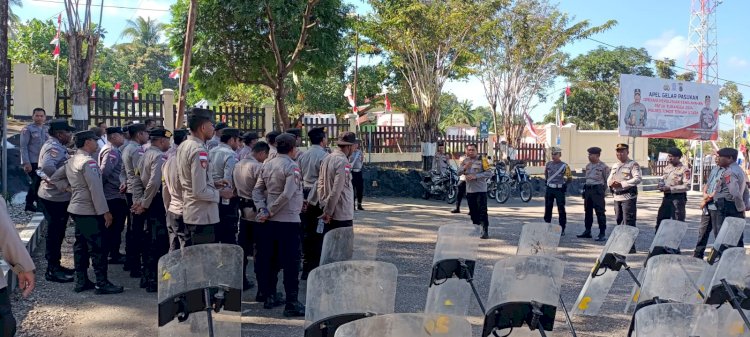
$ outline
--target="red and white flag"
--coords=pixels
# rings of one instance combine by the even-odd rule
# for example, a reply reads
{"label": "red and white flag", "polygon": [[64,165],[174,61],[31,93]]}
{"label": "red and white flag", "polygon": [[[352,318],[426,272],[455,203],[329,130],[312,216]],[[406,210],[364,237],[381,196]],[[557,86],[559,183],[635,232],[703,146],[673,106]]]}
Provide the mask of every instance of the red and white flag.
{"label": "red and white flag", "polygon": [[354,98],[352,92],[351,84],[347,84],[344,95],[347,98],[348,102],[354,113],[357,113],[358,111],[355,99]]}
{"label": "red and white flag", "polygon": [[113,99],[115,100],[113,104],[113,108],[116,110],[118,110],[118,104],[117,100],[119,97],[120,93],[120,89],[121,85],[120,82],[116,82],[115,86],[114,87]]}
{"label": "red and white flag", "polygon": [[96,83],[94,82],[92,82],[91,91],[91,97],[96,97]]}
{"label": "red and white flag", "polygon": [[534,137],[534,138],[538,138],[539,136],[535,128],[532,120],[528,113],[524,112],[524,118],[526,122],[526,127],[530,135]]}
{"label": "red and white flag", "polygon": [[391,112],[392,110],[391,102],[390,101],[386,93],[385,96],[385,111],[387,112]]}
{"label": "red and white flag", "polygon": [[181,68],[177,68],[169,74],[169,78],[172,79],[179,79],[180,75]]}
{"label": "red and white flag", "polygon": [[568,96],[572,95],[571,94],[570,86],[566,86],[564,98],[564,104],[567,105]]}
{"label": "red and white flag", "polygon": [[55,46],[54,50],[53,51],[53,59],[56,60],[59,58],[60,52],[60,36],[61,18],[61,14],[59,14],[58,17],[58,27],[57,32],[55,37],[50,43],[50,44]]}
{"label": "red and white flag", "polygon": [[133,96],[134,100],[139,100],[139,90],[138,83],[133,83]]}

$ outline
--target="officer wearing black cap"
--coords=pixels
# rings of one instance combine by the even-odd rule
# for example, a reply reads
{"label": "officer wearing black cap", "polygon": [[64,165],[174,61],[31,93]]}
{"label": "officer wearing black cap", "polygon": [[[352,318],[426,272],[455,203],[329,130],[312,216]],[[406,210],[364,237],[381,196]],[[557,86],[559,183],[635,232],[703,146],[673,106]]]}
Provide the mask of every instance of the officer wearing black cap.
{"label": "officer wearing black cap", "polygon": [[303,236],[302,240],[303,260],[303,268],[302,279],[306,280],[308,275],[319,263],[322,246],[323,234],[318,232],[318,218],[323,213],[319,203],[319,198],[317,190],[318,180],[322,161],[329,155],[325,148],[328,144],[324,127],[316,127],[308,130],[308,137],[311,143],[309,150],[298,156],[297,161],[300,167],[303,180],[303,196],[307,205],[304,209],[302,216],[302,220]]}
{"label": "officer wearing black cap", "polygon": [[583,190],[584,208],[585,214],[584,219],[585,231],[576,237],[583,238],[592,238],[591,230],[593,223],[593,216],[595,211],[599,228],[599,232],[596,241],[605,241],[606,223],[605,200],[606,182],[610,172],[610,168],[600,160],[601,148],[597,147],[592,147],[587,150],[589,162],[585,169],[585,182]]}
{"label": "officer wearing black cap", "polygon": [[[738,151],[732,148],[723,148],[718,151],[718,165],[724,169],[718,182],[715,193],[711,199],[716,206],[717,210],[713,215],[711,221],[714,226],[715,233],[718,233],[726,217],[730,217],[745,218],[745,213],[746,207],[743,196],[747,188],[746,181],[746,175],[742,169],[737,163]],[[742,236],[737,246],[743,247],[744,244]]]}
{"label": "officer wearing black cap", "polygon": [[[128,132],[131,138],[122,153],[123,165],[126,175],[126,200],[130,209],[132,210],[135,201],[143,197],[143,185],[140,179],[139,169],[141,160],[145,152],[143,145],[148,142],[148,133],[146,129],[146,125],[141,123],[136,123],[128,126]],[[141,214],[137,214],[131,211],[131,218],[126,229],[126,261],[124,269],[130,272],[130,277],[138,278],[142,277],[143,257],[145,247],[143,241],[143,232],[145,221],[145,215]]]}
{"label": "officer wearing black cap", "polygon": [[107,138],[107,142],[98,154],[98,164],[102,174],[103,186],[105,196],[110,212],[113,217],[113,223],[105,232],[105,240],[104,244],[109,258],[109,263],[116,264],[120,264],[125,263],[125,256],[120,253],[121,236],[129,210],[124,194],[125,182],[122,178],[123,174],[123,168],[122,155],[119,148],[125,141],[123,136],[124,132],[121,127],[106,127]]}
{"label": "officer wearing black cap", "polygon": [[269,154],[266,160],[267,161],[268,161],[276,157],[277,153],[276,146],[276,137],[278,137],[281,133],[278,131],[272,131],[265,135],[266,141],[269,144],[270,148]]}
{"label": "officer wearing black cap", "polygon": [[[611,169],[607,182],[608,186],[612,189],[614,196],[615,210],[617,226],[623,224],[636,227],[637,205],[637,198],[638,192],[637,185],[641,183],[642,179],[640,164],[629,158],[629,145],[621,143],[616,145],[616,156],[618,161]],[[636,253],[634,244],[631,248],[630,253]]]}
{"label": "officer wearing black cap", "polygon": [[[226,128],[222,130],[220,139],[221,143],[209,151],[209,165],[211,177],[214,182],[220,182],[225,189],[234,190],[233,175],[233,171],[238,161],[236,151],[242,142],[240,138],[241,134],[239,130],[234,128]],[[216,229],[216,238],[218,242],[232,244],[236,244],[237,227],[239,220],[239,200],[235,195],[229,198],[222,198],[218,206],[221,217],[220,223]]]}
{"label": "officer wearing black cap", "polygon": [[39,168],[39,175],[42,180],[38,191],[38,195],[47,224],[47,233],[45,255],[47,262],[46,280],[61,283],[73,281],[74,270],[61,266],[61,246],[64,238],[69,216],[67,210],[70,200],[70,192],[60,190],[48,181],[57,170],[65,164],[69,157],[66,146],[71,140],[72,136],[71,131],[76,130],[63,119],[57,119],[49,122],[48,132],[50,136],[41,148],[38,162]]}
{"label": "officer wearing black cap", "polygon": [[244,145],[239,149],[238,154],[238,160],[242,160],[247,158],[251,154],[253,146],[258,141],[259,137],[256,132],[247,132],[242,135],[242,140]]}
{"label": "officer wearing black cap", "polygon": [[667,150],[668,156],[668,163],[663,176],[659,183],[659,190],[665,194],[658,212],[656,226],[657,232],[662,219],[673,219],[681,221],[685,221],[685,207],[687,200],[687,192],[690,186],[690,171],[688,167],[681,162],[682,154],[681,150],[675,148],[671,148]]}
{"label": "officer wearing black cap", "polygon": [[214,129],[214,135],[210,140],[206,142],[206,146],[209,151],[216,147],[220,144],[221,140],[222,131],[227,128],[228,128],[228,124],[223,122],[219,122],[221,123],[217,123]]}
{"label": "officer wearing black cap", "polygon": [[[74,244],[74,257],[76,280],[75,292],[80,292],[94,288],[96,294],[114,294],[123,292],[123,287],[114,285],[108,280],[107,269],[107,254],[103,232],[112,225],[113,219],[108,207],[102,185],[102,179],[98,164],[91,156],[98,148],[97,142],[98,138],[93,131],[82,131],[75,134],[75,144],[78,149],[76,153],[65,165],[65,174],[70,184],[69,188],[72,192],[71,199],[68,210],[75,223],[76,229],[76,240]],[[89,280],[87,272],[90,259],[97,279],[95,284]]]}
{"label": "officer wearing black cap", "polygon": [[641,103],[641,93],[640,89],[634,89],[634,102],[629,105],[625,110],[624,121],[628,128],[630,137],[637,137],[642,135],[642,130],[645,126],[647,115],[647,109],[645,105]]}
{"label": "officer wearing black cap", "polygon": [[434,157],[433,158],[432,166],[432,170],[439,172],[441,177],[446,176],[448,171],[449,165],[449,156],[445,152],[445,142],[441,140],[437,142],[437,149]]}

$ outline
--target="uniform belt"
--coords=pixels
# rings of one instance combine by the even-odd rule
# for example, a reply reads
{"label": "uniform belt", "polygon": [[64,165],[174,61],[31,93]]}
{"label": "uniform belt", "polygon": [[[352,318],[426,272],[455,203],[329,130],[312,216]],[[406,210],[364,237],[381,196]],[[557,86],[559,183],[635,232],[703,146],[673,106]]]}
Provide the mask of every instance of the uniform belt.
{"label": "uniform belt", "polygon": [[248,207],[253,209],[253,210],[257,212],[257,209],[255,205],[254,206],[254,202],[252,199],[248,199],[240,197],[239,198],[239,207],[242,208]]}
{"label": "uniform belt", "polygon": [[599,188],[605,186],[602,184],[585,184],[584,187],[584,189],[588,189]]}
{"label": "uniform belt", "polygon": [[552,188],[561,188],[565,185],[563,184],[547,184],[547,187]]}
{"label": "uniform belt", "polygon": [[350,171],[355,172],[361,172],[361,169],[353,169]]}
{"label": "uniform belt", "polygon": [[664,196],[675,196],[673,197],[682,196],[686,196],[687,194],[686,192],[672,193],[666,192],[665,191]]}

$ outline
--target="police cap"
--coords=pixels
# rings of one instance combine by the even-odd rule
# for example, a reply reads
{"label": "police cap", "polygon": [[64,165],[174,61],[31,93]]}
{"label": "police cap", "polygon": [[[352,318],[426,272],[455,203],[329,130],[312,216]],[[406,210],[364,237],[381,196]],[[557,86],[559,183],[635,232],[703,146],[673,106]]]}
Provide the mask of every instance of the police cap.
{"label": "police cap", "polygon": [[110,127],[106,128],[106,133],[107,135],[116,134],[123,134],[128,131],[126,131],[121,127],[114,126],[116,127]]}
{"label": "police cap", "polygon": [[279,131],[275,131],[275,130],[268,133],[267,133],[265,137],[269,144],[273,144],[275,143],[275,139],[281,134]]}
{"label": "police cap", "polygon": [[321,137],[325,136],[325,128],[323,127],[314,127],[308,131],[308,137],[313,138],[317,137]]}
{"label": "police cap", "polygon": [[736,149],[730,148],[723,148],[717,151],[717,152],[720,157],[726,157],[737,158],[738,154],[738,152]]}
{"label": "police cap", "polygon": [[212,120],[213,112],[210,110],[202,108],[194,107],[189,110],[189,114],[188,119],[199,119]]}
{"label": "police cap", "polygon": [[288,133],[283,133],[275,138],[277,151],[281,154],[285,154],[289,152],[292,148],[296,147],[297,140],[295,135]]}
{"label": "police cap", "polygon": [[356,138],[356,134],[352,132],[345,132],[341,134],[340,134],[336,143],[338,145],[349,145],[358,144],[359,142]]}
{"label": "police cap", "polygon": [[222,137],[232,137],[241,138],[241,132],[239,129],[233,128],[224,128],[222,131]]}
{"label": "police cap", "polygon": [[188,134],[188,130],[186,129],[176,129],[174,132],[174,137],[179,138],[185,138]]}
{"label": "police cap", "polygon": [[597,147],[591,147],[587,149],[587,152],[590,154],[600,155],[602,150],[601,148]]}
{"label": "police cap", "polygon": [[629,149],[629,145],[624,143],[621,143],[616,145],[616,149],[617,151],[622,150],[627,150]]}
{"label": "police cap", "polygon": [[143,131],[147,131],[146,129],[146,125],[141,123],[137,123],[129,126],[128,129],[129,133],[134,134]]}
{"label": "police cap", "polygon": [[674,147],[667,150],[667,153],[673,156],[674,157],[679,157],[681,158],[683,154],[681,150],[677,148]]}
{"label": "police cap", "polygon": [[215,129],[217,131],[221,130],[226,129],[229,127],[227,123],[223,122],[220,122],[216,124]]}
{"label": "police cap", "polygon": [[150,138],[171,138],[173,134],[172,133],[172,132],[168,130],[161,127],[157,127],[149,129],[148,133]]}
{"label": "police cap", "polygon": [[635,89],[634,92],[634,94],[640,95],[641,94],[641,90],[639,89]]}
{"label": "police cap", "polygon": [[551,147],[550,149],[550,153],[553,154],[557,154],[561,153],[561,148],[557,147]]}
{"label": "police cap", "polygon": [[242,137],[245,142],[250,142],[253,140],[259,139],[259,137],[257,133],[255,132],[245,132]]}
{"label": "police cap", "polygon": [[291,129],[287,129],[286,132],[292,134],[296,136],[294,137],[301,138],[302,134],[302,130],[298,128],[289,128]]}
{"label": "police cap", "polygon": [[78,141],[82,141],[90,139],[98,140],[100,138],[96,136],[96,135],[94,131],[86,130],[87,131],[82,131],[75,133],[75,137]]}
{"label": "police cap", "polygon": [[67,120],[63,119],[56,119],[48,122],[50,132],[51,131],[76,131],[75,127],[72,126],[68,124]]}

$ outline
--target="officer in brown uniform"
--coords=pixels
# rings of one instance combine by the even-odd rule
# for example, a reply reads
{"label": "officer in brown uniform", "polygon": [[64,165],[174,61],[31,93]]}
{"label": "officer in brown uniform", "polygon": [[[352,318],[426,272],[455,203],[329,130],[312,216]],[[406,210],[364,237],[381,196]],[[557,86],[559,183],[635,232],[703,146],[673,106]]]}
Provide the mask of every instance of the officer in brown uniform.
{"label": "officer in brown uniform", "polygon": [[[263,163],[268,155],[269,147],[267,143],[263,142],[256,142],[248,156],[237,164],[233,172],[233,186],[235,187],[239,200],[240,219],[239,234],[238,240],[244,251],[243,276],[244,276],[243,287],[246,291],[254,285],[247,279],[246,270],[248,260],[248,256],[254,256],[254,232],[258,224],[255,219],[257,212],[255,205],[252,198],[252,193],[261,171]],[[266,299],[261,297],[255,300],[263,303]]]}
{"label": "officer in brown uniform", "polygon": [[98,162],[102,175],[104,192],[106,197],[109,210],[113,217],[113,224],[106,231],[106,236],[105,245],[107,248],[109,259],[109,263],[115,263],[120,264],[125,263],[125,256],[120,253],[121,237],[124,227],[126,218],[130,212],[124,195],[122,192],[122,187],[125,182],[122,178],[123,167],[122,156],[119,148],[124,142],[122,127],[110,127],[106,128],[107,138],[107,142],[98,154]]}
{"label": "officer in brown uniform", "polygon": [[267,142],[270,147],[269,154],[269,155],[266,160],[270,160],[276,157],[277,153],[276,144],[276,137],[278,137],[281,133],[277,131],[272,131],[265,135],[265,137]]}
{"label": "officer in brown uniform", "polygon": [[183,220],[185,224],[186,246],[215,242],[215,227],[220,221],[218,206],[221,198],[230,198],[234,195],[232,189],[219,189],[210,176],[208,152],[204,143],[211,138],[214,132],[214,128],[211,122],[211,111],[194,107],[187,119],[191,134],[179,147],[176,155],[177,161],[178,176],[183,192]]}
{"label": "officer in brown uniform", "polygon": [[565,197],[568,183],[572,180],[571,171],[569,165],[561,160],[561,149],[553,146],[550,150],[552,160],[545,165],[545,179],[546,183],[545,200],[545,206],[544,221],[551,224],[553,203],[557,206],[559,218],[559,224],[561,228],[561,235],[564,236],[567,222],[567,215],[565,207]]}
{"label": "officer in brown uniform", "polygon": [[[226,189],[232,190],[233,171],[238,161],[236,151],[239,147],[241,143],[241,134],[239,130],[234,128],[224,128],[221,133],[219,145],[209,150],[209,167],[211,176],[214,182],[221,181],[224,185]],[[237,244],[237,229],[239,218],[239,199],[235,196],[228,198],[222,198],[219,204],[219,211],[221,218],[219,225],[217,226],[215,235],[218,242],[230,244]]]}
{"label": "officer in brown uniform", "polygon": [[[148,139],[148,134],[146,130],[146,125],[141,123],[129,125],[128,132],[131,138],[122,153],[123,164],[126,175],[127,184],[126,199],[129,208],[132,208],[135,200],[142,198],[143,190],[143,186],[139,176],[138,168],[142,157],[145,152],[143,145],[147,143]],[[126,230],[126,261],[124,269],[130,271],[130,277],[138,278],[142,277],[143,255],[146,248],[143,242],[143,233],[145,221],[145,215],[131,212],[131,217]]]}
{"label": "officer in brown uniform", "polygon": [[[169,252],[184,247],[185,243],[185,227],[182,216],[183,208],[182,188],[179,181],[176,156],[176,151],[167,155],[167,159],[162,166],[162,176],[163,180],[162,195],[166,212],[166,217],[167,229],[169,237]],[[179,150],[179,147],[188,135],[187,129],[179,129],[174,132],[173,138],[174,144]]]}
{"label": "officer in brown uniform", "polygon": [[466,176],[466,195],[467,201],[470,211],[470,216],[473,224],[481,227],[482,232],[481,239],[489,239],[488,228],[489,224],[487,206],[487,178],[492,176],[495,173],[491,170],[487,159],[477,153],[477,144],[466,144],[466,158],[461,162],[457,174]]}
{"label": "officer in brown uniform", "polygon": [[25,210],[33,212],[37,211],[37,207],[41,209],[40,205],[34,205],[38,201],[37,193],[40,183],[40,178],[36,172],[38,168],[38,163],[41,148],[48,138],[48,128],[44,123],[46,119],[46,113],[44,109],[40,108],[35,108],[32,113],[33,122],[22,128],[19,139],[21,163],[24,171],[29,177],[31,181],[26,198],[26,203]]}
{"label": "officer in brown uniform", "polygon": [[253,147],[258,141],[259,137],[256,132],[247,132],[243,134],[242,139],[244,145],[238,152],[238,160],[246,159],[251,154]]}
{"label": "officer in brown uniform", "polygon": [[322,218],[325,224],[324,234],[333,229],[344,227],[349,227],[353,225],[354,211],[354,194],[351,182],[351,171],[352,167],[348,158],[354,152],[354,145],[358,143],[356,136],[353,132],[346,132],[339,135],[339,139],[336,143],[337,147],[333,152],[322,161],[317,186],[317,191],[323,211]]}
{"label": "officer in brown uniform", "polygon": [[[616,149],[616,156],[618,161],[611,169],[607,182],[608,186],[612,189],[614,196],[615,212],[617,225],[623,224],[636,227],[637,205],[637,198],[638,192],[637,185],[641,183],[642,178],[640,165],[629,158],[629,146],[626,144],[617,144]],[[636,253],[635,244],[631,248],[630,253]]]}
{"label": "officer in brown uniform", "polygon": [[[93,131],[82,131],[77,133],[75,142],[78,149],[76,153],[65,165],[65,174],[68,180],[72,194],[68,210],[75,223],[74,261],[75,265],[76,285],[74,291],[79,292],[95,288],[95,294],[113,294],[123,292],[123,287],[114,285],[108,280],[107,269],[106,250],[103,244],[105,229],[111,225],[113,220],[106,201],[102,184],[102,179],[98,164],[90,155],[98,150],[97,138]],[[90,281],[87,274],[90,259],[94,270],[96,279],[96,284]]]}
{"label": "officer in brown uniform", "polygon": [[[257,252],[256,259],[259,287],[259,291],[263,294],[275,294],[275,279],[272,275],[272,261],[274,256],[278,256],[280,266],[284,271],[284,285],[286,296],[286,305],[283,313],[285,317],[305,316],[305,307],[298,300],[299,283],[298,276],[300,257],[300,215],[303,204],[302,178],[299,167],[293,159],[296,154],[296,139],[294,135],[285,133],[276,137],[277,156],[264,164],[260,176],[253,190],[253,200],[260,213],[256,218],[261,224],[257,225],[256,246]],[[265,308],[268,303],[271,299],[267,298]]]}
{"label": "officer in brown uniform", "polygon": [[686,166],[681,163],[682,154],[681,150],[675,148],[671,148],[667,151],[669,164],[665,169],[664,175],[659,183],[659,190],[664,193],[661,205],[658,211],[656,223],[656,230],[657,232],[663,219],[672,219],[681,221],[685,221],[685,208],[687,200],[687,191],[689,190],[690,178],[690,171]]}
{"label": "officer in brown uniform", "polygon": [[606,229],[606,216],[605,203],[606,183],[610,172],[610,168],[600,160],[601,148],[597,147],[592,147],[587,150],[589,162],[585,169],[585,182],[582,193],[584,201],[584,219],[585,231],[576,237],[583,238],[592,238],[591,231],[593,223],[593,216],[595,211],[599,228],[599,232],[596,241],[605,241]]}
{"label": "officer in brown uniform", "polygon": [[[747,177],[745,173],[737,163],[738,150],[731,148],[723,148],[718,151],[718,161],[720,167],[724,168],[716,187],[716,191],[711,200],[716,205],[717,210],[711,214],[715,233],[718,233],[726,217],[745,218],[745,211],[746,207],[744,199],[744,194],[747,187],[746,183]],[[742,236],[738,243],[738,247],[744,247],[744,236]]]}
{"label": "officer in brown uniform", "polygon": [[[15,224],[11,219],[5,202],[0,202],[0,250],[3,254],[3,258],[11,267],[13,272],[17,275],[19,288],[23,291],[23,297],[27,297],[33,290],[35,286],[35,276],[34,272],[36,268],[32,259],[24,244],[19,237]],[[11,290],[7,285],[5,277],[0,277],[0,336],[14,336],[16,332],[16,320],[12,313],[10,299]]]}
{"label": "officer in brown uniform", "polygon": [[322,214],[322,209],[319,204],[319,199],[317,189],[317,185],[320,174],[321,164],[325,158],[329,155],[325,148],[328,142],[325,132],[325,128],[321,127],[309,129],[308,134],[311,144],[308,151],[298,156],[297,162],[300,166],[301,172],[303,179],[303,195],[305,199],[306,206],[303,211],[302,218],[302,224],[303,236],[302,240],[303,260],[303,271],[301,279],[306,280],[308,275],[311,270],[318,266],[322,247],[323,234],[317,232],[319,218]]}

